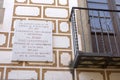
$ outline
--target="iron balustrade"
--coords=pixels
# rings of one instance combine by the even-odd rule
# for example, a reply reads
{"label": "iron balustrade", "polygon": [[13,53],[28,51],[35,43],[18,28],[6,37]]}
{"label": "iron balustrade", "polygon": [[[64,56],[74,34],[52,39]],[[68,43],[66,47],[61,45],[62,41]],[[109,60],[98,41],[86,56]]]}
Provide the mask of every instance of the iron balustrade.
{"label": "iron balustrade", "polygon": [[[83,67],[90,67],[91,64],[93,66],[105,68],[109,66],[115,66],[120,67],[120,32],[120,26],[119,22],[120,18],[120,10],[113,10],[101,9],[87,8],[77,7],[73,7],[71,11],[70,19],[72,26],[72,30],[73,42],[75,58],[74,57],[73,67],[78,67],[82,66]],[[87,50],[88,46],[88,41],[91,45],[90,47],[91,49],[92,50]],[[82,36],[79,40],[78,38],[79,38],[78,34]],[[90,36],[92,38],[86,38],[86,36]],[[79,41],[81,38],[81,44],[80,46]],[[84,48],[80,50],[79,47],[80,47]],[[86,24],[87,26],[83,25]],[[88,28],[90,29],[85,29]],[[88,31],[87,33],[85,32]],[[83,43],[83,47],[82,45]],[[87,22],[89,23],[86,23]]]}

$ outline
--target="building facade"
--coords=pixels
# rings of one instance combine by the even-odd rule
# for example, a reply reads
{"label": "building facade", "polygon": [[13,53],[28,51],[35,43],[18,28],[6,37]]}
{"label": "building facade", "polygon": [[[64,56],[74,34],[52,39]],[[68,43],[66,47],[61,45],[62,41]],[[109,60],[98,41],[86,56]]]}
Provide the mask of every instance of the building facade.
{"label": "building facade", "polygon": [[[112,0],[100,0],[102,1],[94,0],[87,0],[89,1],[83,0],[1,0],[0,3],[0,55],[0,80],[119,80],[120,76],[120,69],[118,68],[94,68],[96,67],[87,68],[83,67],[73,68],[73,64],[75,57],[74,53],[75,48],[74,44],[73,35],[72,31],[73,31],[71,22],[69,20],[71,12],[71,8],[74,7],[82,7],[86,8],[88,7],[92,8],[96,7],[96,8],[111,9],[115,9],[115,8],[119,9],[120,4],[119,0],[116,0],[116,2]],[[53,25],[52,29],[52,33],[53,45],[52,43],[53,49],[53,61],[49,62],[50,61],[12,61],[13,47],[14,40],[13,39],[14,37],[16,24],[21,20],[34,21],[49,21]],[[89,26],[88,13],[86,12],[82,12],[82,18],[79,14],[81,13],[78,11],[76,11],[77,17],[77,25],[79,29],[81,26],[81,22],[80,24],[79,21],[83,21],[83,23],[82,23],[84,27],[81,31],[81,28],[78,35],[79,37],[79,41],[78,47],[79,45],[79,50],[82,51],[93,52],[91,51],[97,52],[96,47],[94,50],[92,47],[93,43],[92,42],[92,36],[94,37],[94,32],[91,36],[90,27]],[[92,21],[91,24],[95,21],[98,21],[91,18]],[[82,36],[83,31],[85,31],[85,36]],[[86,41],[85,45],[82,38],[85,37],[84,41]],[[93,28],[93,30],[98,29],[99,31],[99,27],[97,28]],[[102,48],[100,52],[104,52]],[[107,17],[108,21],[109,21],[109,16]],[[96,16],[94,17],[99,17],[100,16]],[[110,6],[111,4],[112,6],[111,8]],[[108,7],[107,5],[109,5],[109,8]],[[112,29],[111,27],[110,30]]]}

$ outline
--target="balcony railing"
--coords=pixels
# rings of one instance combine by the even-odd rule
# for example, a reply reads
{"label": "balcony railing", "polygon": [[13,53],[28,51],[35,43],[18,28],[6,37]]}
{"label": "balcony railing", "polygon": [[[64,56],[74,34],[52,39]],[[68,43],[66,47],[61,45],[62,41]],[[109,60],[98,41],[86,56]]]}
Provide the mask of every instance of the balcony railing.
{"label": "balcony railing", "polygon": [[73,7],[71,13],[70,19],[72,26],[73,43],[74,49],[74,53],[75,57],[73,62],[73,66],[74,68],[83,67],[88,67],[105,68],[119,68],[120,66],[120,20],[120,10],[115,10],[97,9],[89,8]]}

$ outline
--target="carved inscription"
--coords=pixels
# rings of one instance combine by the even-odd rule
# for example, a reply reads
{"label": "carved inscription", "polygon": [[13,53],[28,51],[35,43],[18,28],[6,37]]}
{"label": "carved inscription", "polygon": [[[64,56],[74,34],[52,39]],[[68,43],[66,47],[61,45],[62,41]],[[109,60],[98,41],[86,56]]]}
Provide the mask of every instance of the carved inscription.
{"label": "carved inscription", "polygon": [[21,20],[23,21],[18,21],[18,22],[15,26],[14,42],[13,45],[13,54],[12,59],[16,61],[16,60],[19,61],[52,61],[52,59],[53,55],[52,57],[53,52],[52,47],[52,23],[48,21],[43,21],[27,20]]}

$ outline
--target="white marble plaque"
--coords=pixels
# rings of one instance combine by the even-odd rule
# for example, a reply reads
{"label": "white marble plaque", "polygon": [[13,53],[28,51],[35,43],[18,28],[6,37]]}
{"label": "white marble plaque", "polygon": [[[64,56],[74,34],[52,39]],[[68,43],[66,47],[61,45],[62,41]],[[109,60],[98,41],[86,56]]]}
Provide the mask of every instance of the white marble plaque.
{"label": "white marble plaque", "polygon": [[51,22],[47,21],[43,21],[27,20],[21,20],[20,22],[19,20],[15,26],[15,31],[13,45],[13,53],[12,60],[15,61],[47,61],[51,62],[53,59],[52,41],[52,30],[53,24]]}

